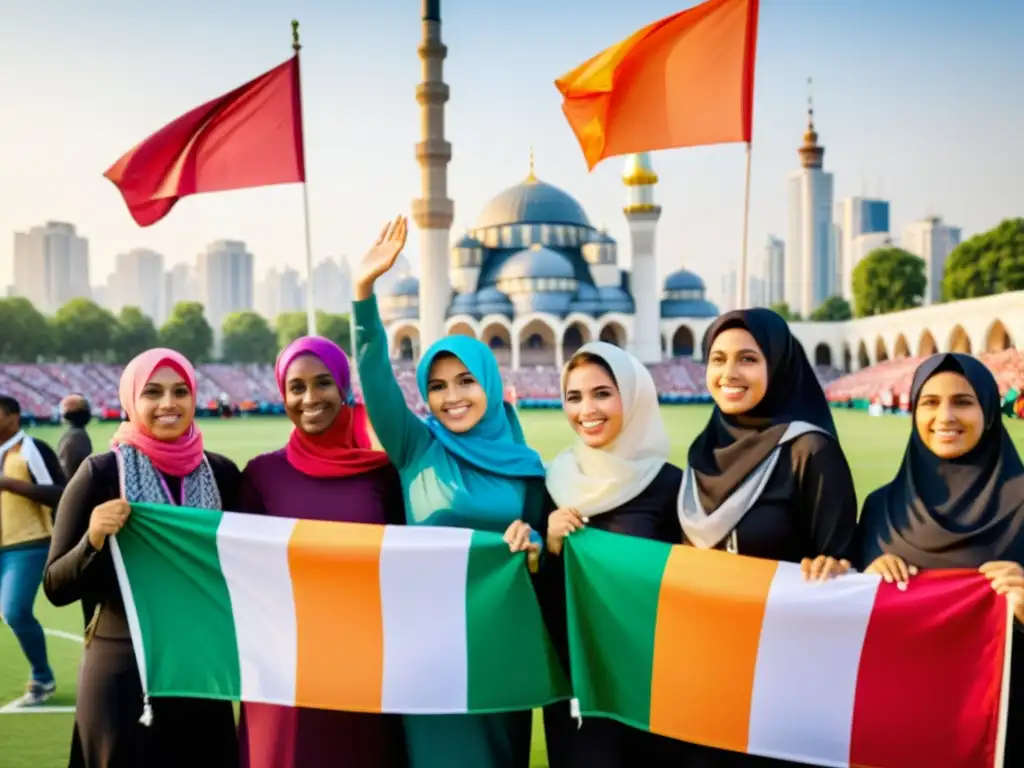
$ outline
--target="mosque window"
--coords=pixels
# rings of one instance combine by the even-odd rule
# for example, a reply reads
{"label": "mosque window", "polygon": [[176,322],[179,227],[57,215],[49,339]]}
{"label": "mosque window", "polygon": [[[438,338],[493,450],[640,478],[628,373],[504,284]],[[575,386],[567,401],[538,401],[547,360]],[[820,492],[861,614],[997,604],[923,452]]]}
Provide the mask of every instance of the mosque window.
{"label": "mosque window", "polygon": [[540,227],[540,241],[543,245],[547,246],[552,245],[551,226],[547,224],[542,224]]}
{"label": "mosque window", "polygon": [[501,238],[503,247],[512,247],[513,243],[513,228],[510,226],[505,226],[501,228]]}
{"label": "mosque window", "polygon": [[665,298],[669,300],[685,301],[692,300],[703,300],[703,291],[699,289],[685,289],[683,290],[677,290],[667,291],[665,294]]}
{"label": "mosque window", "polygon": [[480,241],[490,248],[496,248],[499,244],[499,232],[497,228],[491,228],[485,231],[484,238]]}

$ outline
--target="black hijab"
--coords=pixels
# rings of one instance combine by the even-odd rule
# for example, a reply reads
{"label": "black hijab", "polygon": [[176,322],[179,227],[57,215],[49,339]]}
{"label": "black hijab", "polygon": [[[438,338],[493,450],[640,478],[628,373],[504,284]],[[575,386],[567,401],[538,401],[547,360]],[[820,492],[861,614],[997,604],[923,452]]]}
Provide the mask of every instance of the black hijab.
{"label": "black hijab", "polygon": [[755,339],[767,362],[768,384],[764,397],[752,410],[737,416],[724,415],[716,405],[706,427],[691,445],[688,454],[688,466],[694,472],[702,505],[708,513],[713,512],[774,449],[791,423],[798,421],[809,422],[835,437],[836,430],[827,399],[802,346],[792,334],[787,322],[774,311],[762,308],[733,311],[722,315],[708,328],[702,343],[703,356],[706,362],[716,336],[727,330],[741,328],[747,330]]}
{"label": "black hijab", "polygon": [[990,560],[1024,561],[1024,465],[1002,421],[997,383],[991,372],[978,359],[962,354],[933,354],[916,370],[911,389],[912,414],[916,409],[922,387],[932,376],[946,371],[964,375],[974,390],[984,415],[984,430],[978,445],[962,457],[950,460],[940,459],[927,448],[914,426],[900,469],[893,481],[868,496],[861,518],[864,566],[883,553],[893,554],[920,568],[975,568]]}

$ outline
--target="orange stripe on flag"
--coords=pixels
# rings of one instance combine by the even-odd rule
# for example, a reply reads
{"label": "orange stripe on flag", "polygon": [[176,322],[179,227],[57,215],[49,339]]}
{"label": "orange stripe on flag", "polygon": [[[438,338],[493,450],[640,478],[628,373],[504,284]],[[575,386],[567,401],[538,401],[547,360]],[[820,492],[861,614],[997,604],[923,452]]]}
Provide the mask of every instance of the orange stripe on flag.
{"label": "orange stripe on flag", "polygon": [[382,703],[383,661],[383,628],[379,568],[384,526],[299,520],[289,541],[288,553],[295,607],[297,640],[296,706],[380,712]]}
{"label": "orange stripe on flag", "polygon": [[737,556],[724,556],[721,552],[679,546],[673,547],[662,578],[655,633],[651,696],[650,730],[659,734],[741,752],[747,749],[753,685],[761,630],[769,590],[778,565],[775,561]]}

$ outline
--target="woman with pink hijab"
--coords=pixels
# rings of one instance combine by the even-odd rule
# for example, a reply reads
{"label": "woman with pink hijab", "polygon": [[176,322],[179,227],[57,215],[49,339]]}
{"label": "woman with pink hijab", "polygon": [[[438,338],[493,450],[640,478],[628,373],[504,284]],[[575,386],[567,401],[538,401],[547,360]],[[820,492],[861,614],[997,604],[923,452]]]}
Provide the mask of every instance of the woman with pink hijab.
{"label": "woman with pink hijab", "polygon": [[238,748],[232,703],[174,697],[144,701],[129,629],[107,540],[124,526],[132,503],[166,504],[209,509],[236,509],[240,480],[238,468],[228,458],[204,451],[202,435],[195,423],[197,377],[190,362],[174,350],[158,348],[142,353],[127,365],[118,387],[121,404],[128,417],[114,435],[110,451],[87,458],[66,489],[59,505],[44,578],[44,592],[54,605],[63,606],[83,599],[97,608],[86,631],[85,652],[79,681],[74,734],[69,765],[73,768],[113,768],[205,765],[237,766]]}

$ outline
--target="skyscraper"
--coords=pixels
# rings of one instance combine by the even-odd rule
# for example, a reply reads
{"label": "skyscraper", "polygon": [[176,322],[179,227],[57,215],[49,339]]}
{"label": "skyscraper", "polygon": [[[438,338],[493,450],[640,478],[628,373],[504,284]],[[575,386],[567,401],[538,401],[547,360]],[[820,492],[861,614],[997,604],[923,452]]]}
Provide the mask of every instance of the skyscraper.
{"label": "skyscraper", "polygon": [[73,298],[91,298],[88,241],[76,233],[75,225],[69,223],[50,221],[41,226],[32,228],[27,232],[16,232],[14,236],[14,293],[28,299],[42,312],[51,314]]}
{"label": "skyscraper", "polygon": [[961,241],[961,228],[947,226],[940,217],[933,216],[908,224],[904,229],[901,244],[904,249],[922,258],[925,262],[927,285],[922,305],[927,305],[941,301],[941,286],[948,257]]}
{"label": "skyscraper", "polygon": [[766,244],[763,272],[764,278],[764,302],[766,306],[773,306],[784,302],[785,284],[785,247],[784,242],[770,234]]}
{"label": "skyscraper", "polygon": [[[835,221],[840,230],[840,242],[837,258],[841,295],[848,300],[852,300],[852,273],[857,264],[872,248],[865,250],[866,244],[881,243],[890,232],[890,205],[889,201],[859,197],[854,196],[843,200],[836,204]],[[863,235],[873,235],[876,237],[857,240]]]}

